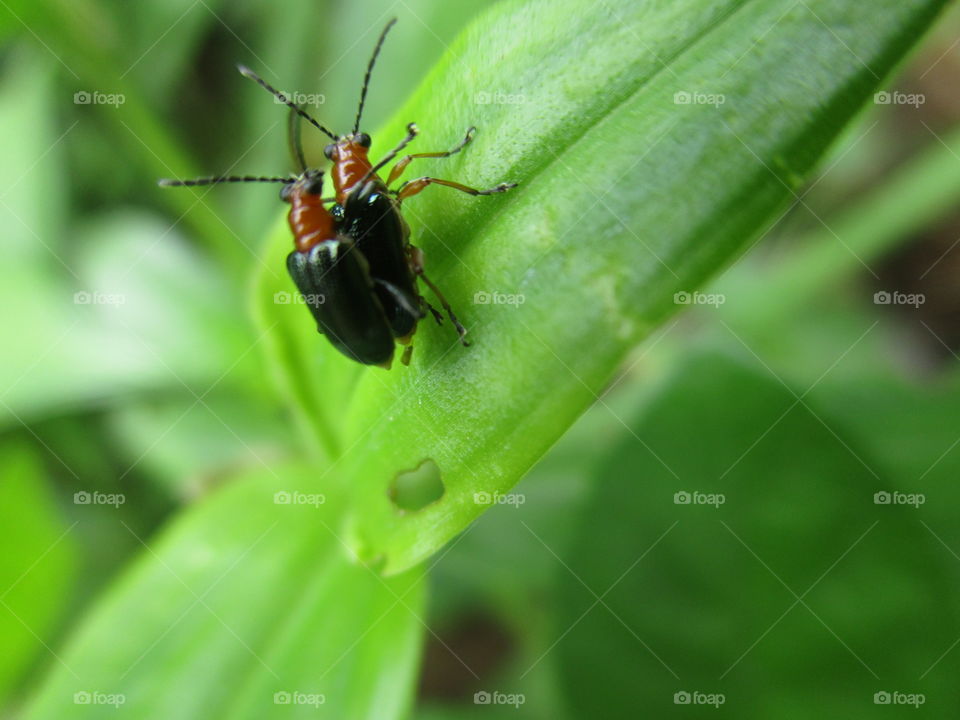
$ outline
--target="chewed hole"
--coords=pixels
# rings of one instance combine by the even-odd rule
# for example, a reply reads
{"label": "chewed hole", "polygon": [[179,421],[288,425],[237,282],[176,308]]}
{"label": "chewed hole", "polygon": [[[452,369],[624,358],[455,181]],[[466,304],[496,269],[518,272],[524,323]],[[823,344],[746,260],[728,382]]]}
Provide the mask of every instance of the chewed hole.
{"label": "chewed hole", "polygon": [[438,500],[443,496],[445,488],[441,476],[440,467],[431,459],[427,458],[420,462],[415,469],[398,472],[388,490],[388,497],[398,509],[408,512],[417,511]]}

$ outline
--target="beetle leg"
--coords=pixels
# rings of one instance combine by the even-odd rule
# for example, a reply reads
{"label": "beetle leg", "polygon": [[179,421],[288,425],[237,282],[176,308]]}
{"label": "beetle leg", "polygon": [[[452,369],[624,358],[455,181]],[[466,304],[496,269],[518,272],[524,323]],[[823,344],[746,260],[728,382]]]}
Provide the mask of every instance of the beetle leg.
{"label": "beetle leg", "polygon": [[361,185],[376,174],[379,170],[389,163],[418,135],[419,131],[415,123],[409,123],[407,127],[408,133],[406,137],[378,163],[371,168],[356,185]]}
{"label": "beetle leg", "polygon": [[419,193],[431,184],[435,184],[453,188],[474,196],[482,195],[486,196],[505,192],[517,186],[517,183],[503,183],[485,190],[480,190],[452,181],[429,177],[422,177],[414,180],[408,181],[395,191],[398,202]]}
{"label": "beetle leg", "polygon": [[472,141],[476,128],[471,126],[467,131],[465,136],[455,147],[448,151],[444,152],[421,153],[408,155],[403,158],[392,168],[386,184],[388,186],[392,184],[405,170],[412,160],[422,158],[446,158],[458,153],[468,144]]}
{"label": "beetle leg", "polygon": [[[441,304],[455,328],[459,336],[461,343],[466,347],[471,344],[465,339],[468,330],[461,324],[449,303],[439,289],[426,275],[423,266],[423,251],[414,246],[408,245],[408,253],[410,261],[411,269],[417,276],[421,278],[434,294]],[[435,319],[438,313],[427,303],[428,307],[434,312]]]}
{"label": "beetle leg", "polygon": [[432,306],[429,302],[424,299],[421,299],[427,308],[433,316],[438,325],[443,325],[443,315]]}

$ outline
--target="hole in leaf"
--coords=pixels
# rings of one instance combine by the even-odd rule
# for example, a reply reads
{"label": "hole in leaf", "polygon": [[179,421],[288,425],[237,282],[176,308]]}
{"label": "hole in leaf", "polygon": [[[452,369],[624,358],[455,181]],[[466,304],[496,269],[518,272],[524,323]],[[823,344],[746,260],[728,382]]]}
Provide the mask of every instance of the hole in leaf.
{"label": "hole in leaf", "polygon": [[434,461],[428,458],[424,460],[413,470],[402,471],[396,475],[388,491],[388,495],[390,499],[398,509],[408,512],[417,511],[438,500],[444,495],[444,488],[440,469]]}

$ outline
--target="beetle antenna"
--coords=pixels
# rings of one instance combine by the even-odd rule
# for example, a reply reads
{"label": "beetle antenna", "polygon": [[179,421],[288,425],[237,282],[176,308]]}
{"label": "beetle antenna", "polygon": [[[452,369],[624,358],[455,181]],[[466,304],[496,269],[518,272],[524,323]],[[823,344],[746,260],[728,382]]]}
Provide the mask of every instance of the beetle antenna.
{"label": "beetle antenna", "polygon": [[301,126],[299,114],[291,110],[288,117],[288,140],[292,156],[297,168],[298,172],[303,173],[307,170],[307,165],[302,144],[301,135]]}
{"label": "beetle antenna", "polygon": [[284,94],[273,87],[253,71],[242,64],[238,64],[237,68],[241,74],[257,83],[273,95],[276,99],[290,108],[334,141],[337,141],[337,136],[323,126],[311,116],[287,98]]}
{"label": "beetle antenna", "polygon": [[387,24],[381,34],[368,64],[362,87],[361,95],[354,127],[353,134],[358,132],[372,73],[379,54],[389,31],[397,21],[397,18],[393,18]]}
{"label": "beetle antenna", "polygon": [[203,186],[224,183],[281,183],[288,184],[296,182],[296,178],[290,177],[264,176],[213,176],[186,180],[166,179],[166,178],[158,180],[158,184],[162,187],[186,187]]}

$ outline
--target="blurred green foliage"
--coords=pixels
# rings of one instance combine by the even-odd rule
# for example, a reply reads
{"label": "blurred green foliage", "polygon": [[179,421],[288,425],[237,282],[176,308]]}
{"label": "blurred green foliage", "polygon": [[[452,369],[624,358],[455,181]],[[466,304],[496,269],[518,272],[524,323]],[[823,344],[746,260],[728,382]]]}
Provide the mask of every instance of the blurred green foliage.
{"label": "blurred green foliage", "polygon": [[[4,353],[0,354],[0,539],[0,702],[11,717],[416,717],[425,719],[687,716],[674,693],[723,694],[723,705],[693,710],[740,718],[890,715],[873,693],[924,694],[920,716],[953,717],[958,711],[960,538],[956,481],[960,468],[958,236],[960,232],[960,108],[952,92],[960,73],[960,15],[946,14],[893,82],[871,74],[874,61],[889,67],[915,40],[935,3],[904,3],[901,41],[864,58],[885,11],[852,26],[824,17],[835,40],[807,51],[865,67],[835,96],[836,123],[815,126],[788,151],[806,161],[757,170],[751,195],[796,199],[770,222],[760,244],[702,291],[723,299],[666,322],[628,358],[598,400],[521,483],[483,485],[502,501],[417,525],[404,539],[420,558],[476,518],[420,568],[385,579],[380,544],[364,564],[353,562],[343,530],[355,499],[336,457],[359,440],[357,414],[348,428],[341,409],[381,387],[358,366],[315,360],[324,352],[304,313],[266,301],[284,282],[276,195],[251,189],[177,193],[154,188],[154,178],[224,171],[286,172],[285,114],[232,69],[243,61],[285,89],[324,93],[316,112],[335,128],[350,123],[370,45],[388,16],[401,19],[377,69],[366,121],[384,148],[402,132],[394,111],[443,114],[447,96],[412,93],[473,17],[498,3],[493,0],[368,2],[171,0],[6,0],[0,4],[0,222],[3,228]],[[727,66],[772,57],[808,6],[769,1],[756,24],[743,14],[741,41]],[[848,127],[811,183],[800,178],[872,84],[922,97],[923,104],[874,104]],[[570,129],[537,119],[535,108],[483,108],[530,150]],[[491,137],[444,172],[500,175],[533,155],[501,156]],[[453,247],[465,253],[477,205],[438,195],[417,206],[413,224],[438,214],[466,228]],[[678,194],[702,184],[706,204],[741,189],[719,162],[708,177],[689,166],[675,178]],[[791,98],[826,96],[831,73],[783,56]],[[623,192],[643,189],[699,142],[691,130],[663,148]],[[561,74],[587,50],[572,37],[563,57],[545,51],[529,72],[532,85],[553,61],[570,89],[599,82]],[[642,154],[654,125],[680,116],[667,97],[621,146]],[[553,195],[583,211],[579,189],[599,183],[578,161]],[[644,41],[672,48],[697,19],[674,3],[676,18]],[[365,517],[369,536],[418,518],[377,512]],[[643,216],[628,217],[633,232],[654,226],[667,205],[648,197]],[[432,127],[453,134],[473,109],[453,108]],[[75,93],[122,94],[122,106],[77,103]],[[877,293],[922,294],[920,306],[876,303]],[[675,503],[682,492],[724,496],[721,506]],[[589,236],[590,245],[617,270],[627,256],[604,255],[605,237]],[[782,130],[774,96],[766,118],[735,117]],[[476,704],[475,693],[499,693],[519,706]],[[460,288],[456,264],[441,253],[436,266]],[[551,430],[527,449],[534,459],[556,438]],[[875,503],[878,498],[923,496],[923,505]],[[319,163],[322,140],[309,135],[308,155]],[[497,63],[472,69],[481,78],[497,77]],[[363,502],[390,504],[370,485]],[[519,193],[511,224],[530,208]],[[631,238],[615,236],[605,246],[623,249]],[[611,87],[630,78],[607,69]],[[617,52],[652,52],[624,42]],[[510,337],[506,314],[496,337]],[[386,382],[410,382],[398,369]],[[494,459],[511,440],[492,444]]]}

